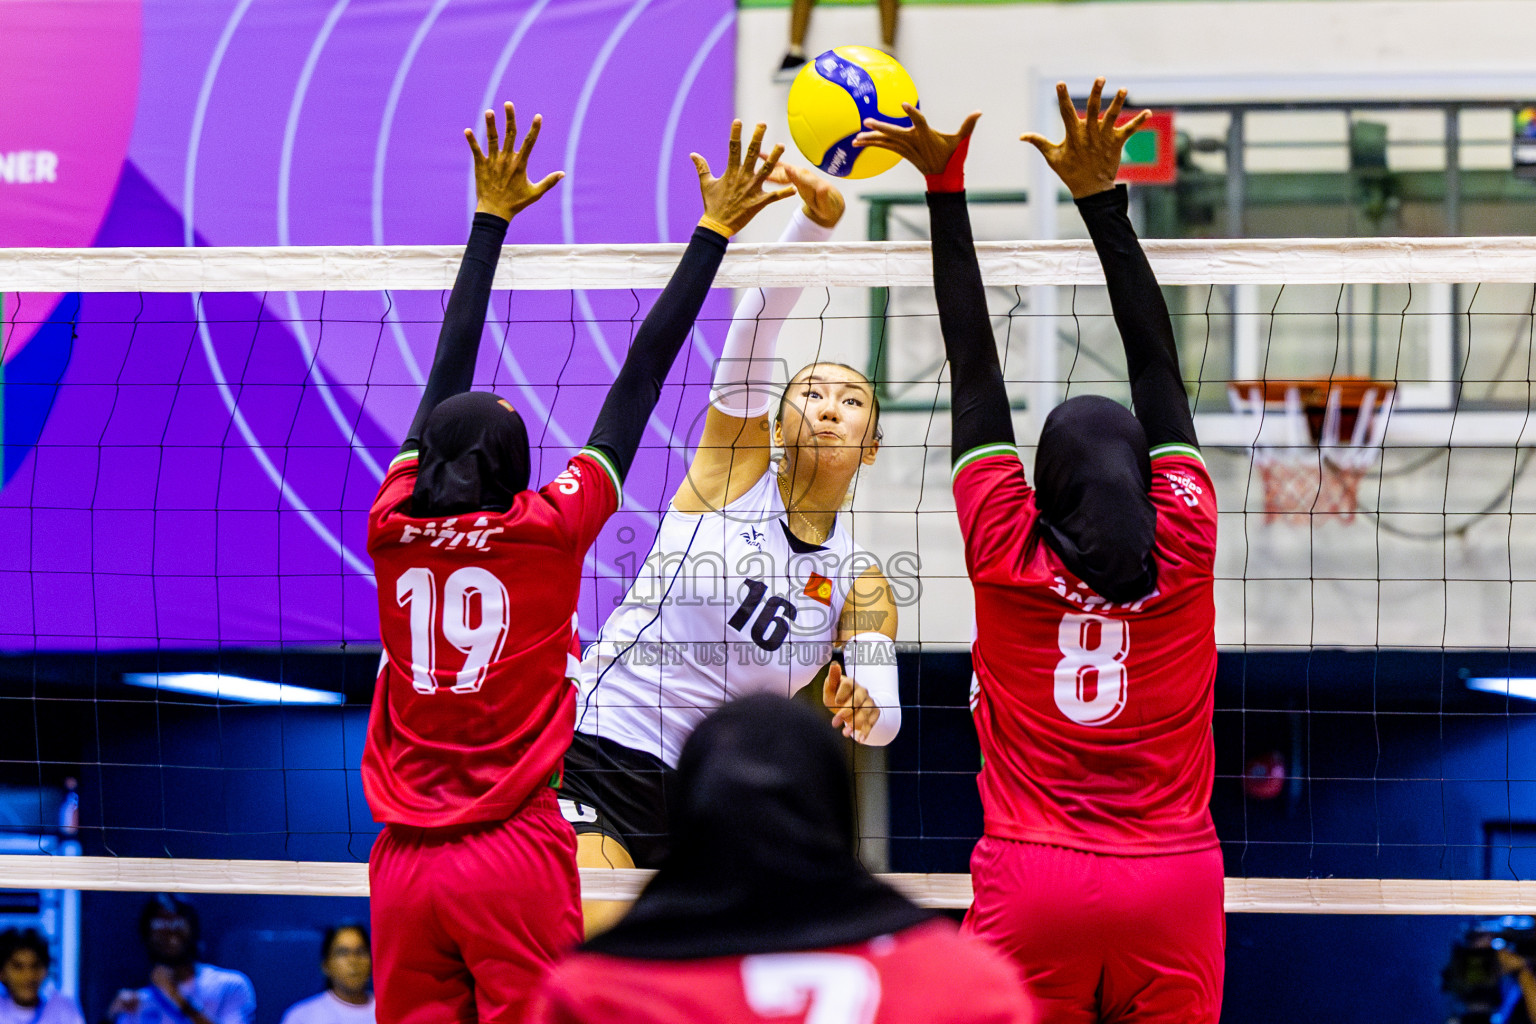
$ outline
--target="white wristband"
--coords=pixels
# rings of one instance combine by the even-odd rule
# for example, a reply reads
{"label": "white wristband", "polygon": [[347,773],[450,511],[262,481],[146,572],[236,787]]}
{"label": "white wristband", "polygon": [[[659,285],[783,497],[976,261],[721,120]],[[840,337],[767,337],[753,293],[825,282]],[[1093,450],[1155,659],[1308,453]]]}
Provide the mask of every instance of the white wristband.
{"label": "white wristband", "polygon": [[857,685],[863,686],[880,712],[878,719],[862,743],[868,746],[887,746],[898,734],[901,723],[896,646],[892,639],[878,632],[859,633],[846,642],[844,648],[844,669]]}

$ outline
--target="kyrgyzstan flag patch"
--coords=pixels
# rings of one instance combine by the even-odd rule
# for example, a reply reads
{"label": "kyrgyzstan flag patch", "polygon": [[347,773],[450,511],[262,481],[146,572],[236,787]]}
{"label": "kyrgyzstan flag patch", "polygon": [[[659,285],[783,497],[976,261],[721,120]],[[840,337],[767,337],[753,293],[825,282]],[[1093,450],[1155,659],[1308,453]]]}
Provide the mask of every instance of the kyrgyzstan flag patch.
{"label": "kyrgyzstan flag patch", "polygon": [[804,595],[830,607],[833,590],[832,583],[826,576],[812,572],[804,589]]}

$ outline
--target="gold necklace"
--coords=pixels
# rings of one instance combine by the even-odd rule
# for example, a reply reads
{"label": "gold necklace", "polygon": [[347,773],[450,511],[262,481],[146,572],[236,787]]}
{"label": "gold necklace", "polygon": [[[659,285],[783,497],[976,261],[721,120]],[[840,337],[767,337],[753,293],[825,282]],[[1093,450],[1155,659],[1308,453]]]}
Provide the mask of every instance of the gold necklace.
{"label": "gold necklace", "polygon": [[790,506],[787,481],[781,476],[778,481],[782,501],[791,518],[798,516],[802,524],[812,536],[818,538],[814,540],[799,539],[811,544],[820,545],[825,542],[826,536],[817,525],[810,520],[804,513]]}

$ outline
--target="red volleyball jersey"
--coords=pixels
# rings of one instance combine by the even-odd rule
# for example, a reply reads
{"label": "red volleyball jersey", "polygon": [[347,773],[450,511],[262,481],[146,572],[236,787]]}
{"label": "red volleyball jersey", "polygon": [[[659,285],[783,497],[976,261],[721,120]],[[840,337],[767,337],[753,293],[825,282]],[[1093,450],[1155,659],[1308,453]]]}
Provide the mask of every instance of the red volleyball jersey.
{"label": "red volleyball jersey", "polygon": [[421,520],[408,514],[417,471],[416,453],[405,453],[393,462],[370,512],[368,546],[377,578],[383,655],[376,684],[362,766],[364,789],[375,820],[417,827],[440,827],[503,820],[556,776],[575,729],[575,615],[585,554],[620,500],[617,476],[601,455],[588,450],[571,459],[563,472],[541,490],[520,492],[509,510]]}
{"label": "red volleyball jersey", "polygon": [[1037,508],[1015,447],[993,444],[968,454],[957,464],[954,489],[977,611],[972,706],[984,760],[979,782],[987,835],[1109,854],[1164,854],[1212,848],[1218,842],[1208,807],[1215,773],[1212,724],[1216,663],[1213,581],[1218,513],[1211,481],[1197,450],[1185,445],[1163,445],[1153,452],[1151,498],[1158,517],[1153,551],[1159,580],[1152,595],[1130,604],[1110,604],[1073,575],[1047,545],[1027,543]]}
{"label": "red volleyball jersey", "polygon": [[1032,1016],[1015,969],[984,943],[957,935],[953,923],[941,919],[859,944],[821,951],[734,956],[682,961],[642,960],[577,952],[555,967],[533,999],[527,1024],[702,1024],[706,1022],[806,1024],[1028,1024]]}

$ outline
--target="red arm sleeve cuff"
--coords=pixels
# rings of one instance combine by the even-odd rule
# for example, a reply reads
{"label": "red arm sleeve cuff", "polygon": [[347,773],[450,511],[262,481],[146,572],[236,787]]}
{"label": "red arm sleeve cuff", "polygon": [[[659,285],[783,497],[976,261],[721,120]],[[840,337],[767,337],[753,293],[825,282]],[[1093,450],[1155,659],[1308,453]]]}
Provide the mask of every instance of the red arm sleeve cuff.
{"label": "red arm sleeve cuff", "polygon": [[927,191],[934,193],[950,193],[964,191],[964,165],[968,152],[970,136],[961,139],[942,173],[925,176]]}

